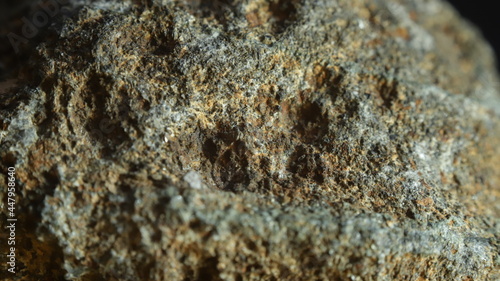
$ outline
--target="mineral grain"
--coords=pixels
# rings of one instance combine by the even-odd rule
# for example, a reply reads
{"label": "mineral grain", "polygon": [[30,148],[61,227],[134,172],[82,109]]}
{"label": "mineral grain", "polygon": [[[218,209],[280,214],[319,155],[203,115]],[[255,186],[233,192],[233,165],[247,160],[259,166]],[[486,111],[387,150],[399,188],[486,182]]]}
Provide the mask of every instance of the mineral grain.
{"label": "mineral grain", "polygon": [[[68,1],[74,12],[44,30],[46,37],[36,49],[22,48],[32,56],[16,78],[0,85],[0,183],[7,183],[7,167],[16,168],[18,229],[17,274],[10,274],[2,261],[2,273],[10,280],[490,280],[500,280],[500,203],[500,92],[492,52],[475,29],[461,19],[446,2],[435,0],[227,0]],[[7,193],[1,190],[1,228],[7,223]],[[7,244],[2,242],[0,250],[7,252]]]}

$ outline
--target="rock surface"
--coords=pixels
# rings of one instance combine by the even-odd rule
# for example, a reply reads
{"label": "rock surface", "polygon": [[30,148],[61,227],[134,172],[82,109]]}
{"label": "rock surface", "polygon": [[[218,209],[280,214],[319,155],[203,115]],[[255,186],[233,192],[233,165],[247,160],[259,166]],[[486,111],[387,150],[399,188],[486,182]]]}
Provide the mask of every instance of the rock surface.
{"label": "rock surface", "polygon": [[[448,4],[438,0],[364,0],[312,1],[257,0],[167,1],[75,1],[76,15],[49,30],[47,39],[32,54],[31,63],[22,70],[16,89],[4,90],[0,100],[0,170],[15,166],[18,189],[18,214],[21,222],[18,270],[14,280],[249,280],[499,280],[500,95],[492,52],[475,30],[461,20]],[[1,221],[3,230],[7,213],[3,207]],[[1,173],[0,182],[7,183],[6,173]]]}

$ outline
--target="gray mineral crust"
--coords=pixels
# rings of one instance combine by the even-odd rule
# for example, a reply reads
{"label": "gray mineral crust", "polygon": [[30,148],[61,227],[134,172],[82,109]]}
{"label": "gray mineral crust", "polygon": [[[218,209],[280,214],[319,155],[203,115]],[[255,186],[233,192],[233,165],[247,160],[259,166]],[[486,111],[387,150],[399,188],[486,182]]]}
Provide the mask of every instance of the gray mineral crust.
{"label": "gray mineral crust", "polygon": [[[20,45],[20,55],[31,57],[23,66],[0,82],[0,202],[1,252],[7,253],[7,199],[8,167],[15,167],[17,231],[17,273],[9,273],[4,259],[0,275],[9,280],[166,280],[356,280],[500,280],[500,91],[493,53],[476,29],[460,18],[447,2],[436,0],[225,0],[73,1],[66,3],[72,12],[59,17],[42,31],[44,37]],[[11,66],[16,56],[1,55],[1,64]]]}

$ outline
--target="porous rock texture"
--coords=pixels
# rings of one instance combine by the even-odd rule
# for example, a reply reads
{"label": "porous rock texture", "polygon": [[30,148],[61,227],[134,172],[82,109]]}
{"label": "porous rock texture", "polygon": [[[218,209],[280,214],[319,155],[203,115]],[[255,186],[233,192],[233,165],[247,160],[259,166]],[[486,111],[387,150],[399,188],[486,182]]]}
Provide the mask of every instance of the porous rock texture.
{"label": "porous rock texture", "polygon": [[[16,88],[3,92],[0,101],[1,170],[16,166],[20,222],[25,221],[17,273],[12,280],[433,280],[499,280],[500,95],[492,52],[476,30],[460,19],[447,3],[436,0],[259,0],[165,1],[74,1],[75,15],[50,29],[48,38],[34,50],[29,64],[21,71]],[[0,177],[2,184],[7,181],[5,172]],[[7,220],[2,208],[2,225]]]}

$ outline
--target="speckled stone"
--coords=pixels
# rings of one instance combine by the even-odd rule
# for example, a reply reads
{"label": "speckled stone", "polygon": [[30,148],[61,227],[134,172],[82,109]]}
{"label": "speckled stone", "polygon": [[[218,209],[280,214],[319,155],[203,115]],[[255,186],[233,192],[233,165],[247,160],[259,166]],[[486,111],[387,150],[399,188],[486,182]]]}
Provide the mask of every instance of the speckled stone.
{"label": "speckled stone", "polygon": [[[20,220],[26,222],[21,261],[24,265],[13,280],[50,277],[55,280],[499,280],[500,180],[500,93],[492,52],[476,30],[460,19],[447,3],[436,0],[296,0],[165,1],[73,1],[75,15],[53,26],[17,78],[0,87],[0,167],[16,166]],[[44,263],[33,261],[49,254],[52,258]],[[2,208],[1,225],[7,216]],[[0,182],[7,182],[3,173]]]}

